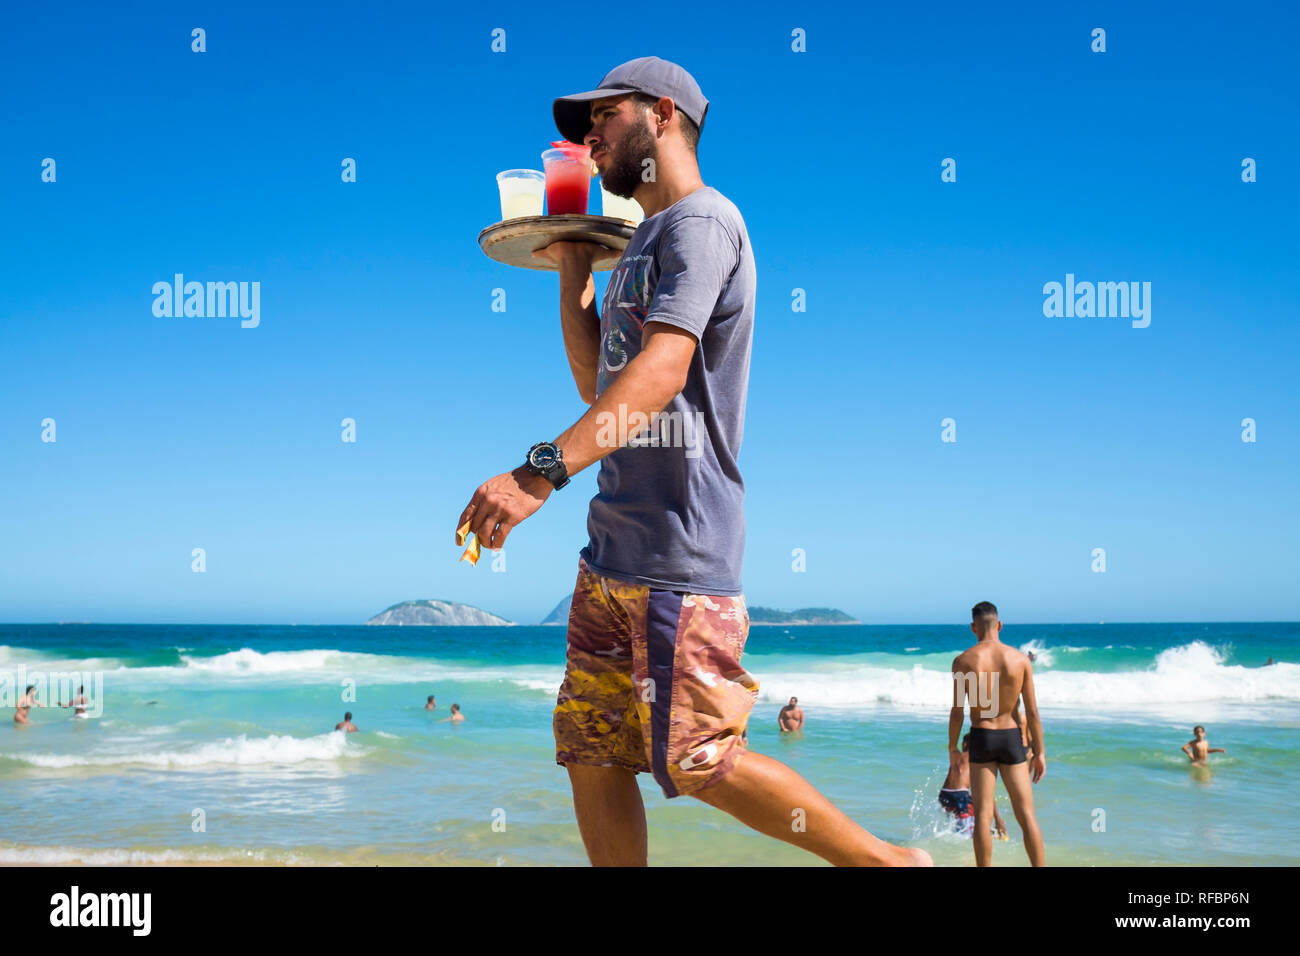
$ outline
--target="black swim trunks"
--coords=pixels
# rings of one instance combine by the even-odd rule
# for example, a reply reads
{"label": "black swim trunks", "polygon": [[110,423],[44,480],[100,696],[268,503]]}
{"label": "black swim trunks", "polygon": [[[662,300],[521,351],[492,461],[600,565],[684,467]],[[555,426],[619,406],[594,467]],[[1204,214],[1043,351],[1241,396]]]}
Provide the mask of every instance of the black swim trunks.
{"label": "black swim trunks", "polygon": [[995,729],[973,728],[969,735],[969,758],[971,763],[983,763],[994,762],[1005,765],[1012,765],[1025,762],[1027,757],[1019,728]]}

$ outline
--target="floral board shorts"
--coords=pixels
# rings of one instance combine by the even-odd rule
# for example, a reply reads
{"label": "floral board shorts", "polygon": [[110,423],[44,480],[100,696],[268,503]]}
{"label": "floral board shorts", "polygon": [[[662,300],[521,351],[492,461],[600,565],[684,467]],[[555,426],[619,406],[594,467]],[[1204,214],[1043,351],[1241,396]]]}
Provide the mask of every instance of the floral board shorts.
{"label": "floral board shorts", "polygon": [[667,797],[693,794],[720,781],[746,751],[745,730],[760,685],[739,663],[750,627],[744,596],[713,596],[659,589],[598,575],[581,559],[568,623],[566,671],[553,716],[557,763],[620,767],[636,772],[651,772]]}

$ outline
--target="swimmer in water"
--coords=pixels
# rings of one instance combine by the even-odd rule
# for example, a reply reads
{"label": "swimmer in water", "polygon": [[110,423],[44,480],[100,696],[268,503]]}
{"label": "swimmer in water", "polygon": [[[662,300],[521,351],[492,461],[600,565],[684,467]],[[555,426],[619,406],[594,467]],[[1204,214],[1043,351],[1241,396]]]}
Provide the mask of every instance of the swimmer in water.
{"label": "swimmer in water", "polygon": [[347,733],[358,732],[359,728],[352,722],[352,712],[346,712],[342,721],[335,725],[334,731],[343,731]]}
{"label": "swimmer in water", "polygon": [[37,698],[36,691],[36,685],[28,685],[24,693],[15,704],[14,724],[29,724],[29,712],[31,707],[45,707]]}
{"label": "swimmer in water", "polygon": [[59,707],[67,707],[74,708],[74,718],[88,718],[87,709],[89,705],[89,700],[84,691],[84,685],[79,686],[77,695],[71,698],[68,704],[59,703]]}
{"label": "swimmer in water", "polygon": [[453,703],[451,706],[450,716],[448,718],[444,718],[442,722],[463,722],[465,719],[464,715],[460,712],[459,704]]}
{"label": "swimmer in water", "polygon": [[805,718],[804,713],[798,704],[797,697],[791,697],[788,703],[779,711],[778,720],[781,733],[787,733],[802,732]]}
{"label": "swimmer in water", "polygon": [[1208,764],[1208,755],[1215,752],[1227,754],[1224,748],[1209,748],[1205,728],[1201,725],[1196,725],[1193,731],[1195,737],[1181,748],[1188,756],[1191,764],[1204,766]]}
{"label": "swimmer in water", "polygon": [[428,711],[434,710],[437,708],[435,695],[429,695],[427,698],[426,704],[424,709]]}

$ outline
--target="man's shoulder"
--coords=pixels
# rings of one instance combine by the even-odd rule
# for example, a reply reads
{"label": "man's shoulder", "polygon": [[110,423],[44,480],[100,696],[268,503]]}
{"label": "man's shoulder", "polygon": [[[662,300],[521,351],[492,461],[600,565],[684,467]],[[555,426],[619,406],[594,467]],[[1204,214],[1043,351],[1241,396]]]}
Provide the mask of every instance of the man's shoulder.
{"label": "man's shoulder", "polygon": [[733,202],[713,187],[705,186],[690,194],[666,211],[662,229],[666,230],[689,220],[714,220],[731,235],[738,246],[746,231],[743,216]]}

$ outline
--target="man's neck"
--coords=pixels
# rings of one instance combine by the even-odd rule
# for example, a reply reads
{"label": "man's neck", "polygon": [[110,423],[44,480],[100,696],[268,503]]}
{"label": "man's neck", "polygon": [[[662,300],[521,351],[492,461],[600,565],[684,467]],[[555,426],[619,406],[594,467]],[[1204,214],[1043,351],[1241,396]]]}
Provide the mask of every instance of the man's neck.
{"label": "man's neck", "polygon": [[705,186],[699,174],[698,167],[692,163],[688,168],[675,171],[671,168],[665,169],[665,164],[659,165],[657,181],[641,184],[634,193],[634,197],[648,218],[668,208],[688,195]]}

